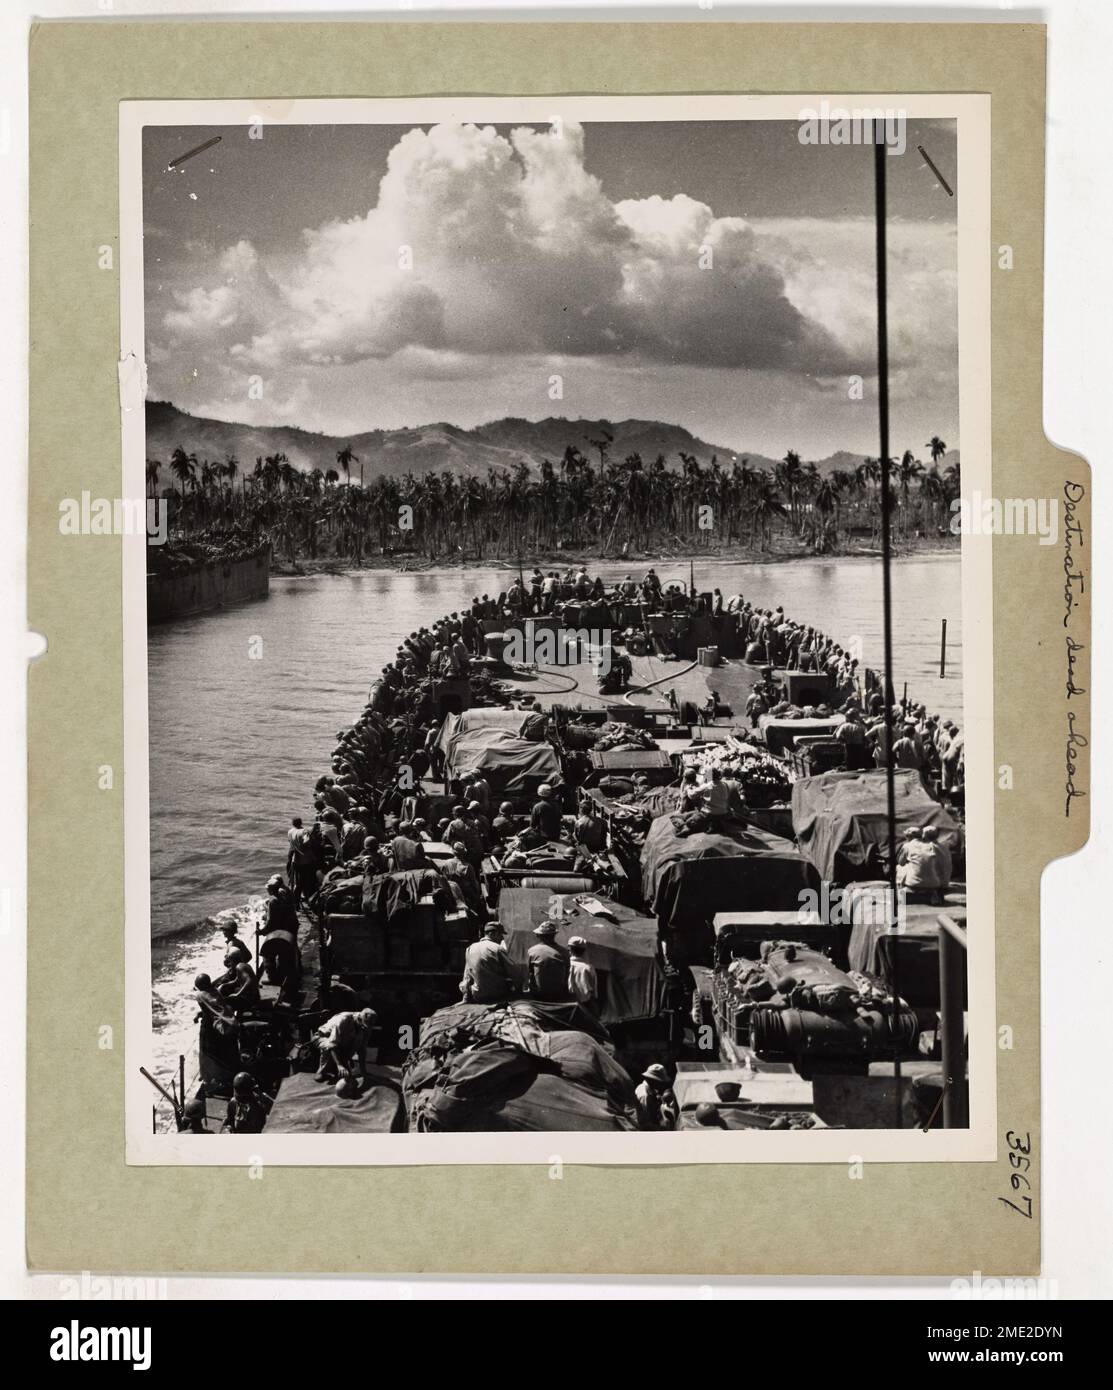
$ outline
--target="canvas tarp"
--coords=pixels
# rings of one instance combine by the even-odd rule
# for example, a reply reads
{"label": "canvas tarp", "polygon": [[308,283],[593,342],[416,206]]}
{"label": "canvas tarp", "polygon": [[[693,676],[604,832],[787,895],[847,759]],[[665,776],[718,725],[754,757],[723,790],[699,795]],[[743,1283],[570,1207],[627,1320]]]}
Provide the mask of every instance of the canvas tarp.
{"label": "canvas tarp", "polygon": [[312,1134],[331,1133],[396,1133],[406,1131],[406,1120],[398,1069],[367,1065],[368,1083],[364,1093],[353,1099],[337,1097],[334,1082],[319,1082],[312,1073],[296,1073],[284,1079],[264,1127],[266,1133]]}
{"label": "canvas tarp", "polygon": [[633,1082],[604,1046],[606,1033],[597,1022],[575,1005],[557,1005],[518,1000],[502,1005],[456,1005],[440,1010],[424,1021],[420,1043],[409,1056],[402,1074],[411,1129],[419,1132],[508,1131],[620,1131],[633,1129]]}
{"label": "canvas tarp", "polygon": [[[837,883],[886,877],[888,836],[886,774],[884,768],[864,771],[838,771],[796,780],[792,790],[792,824],[801,850],[823,879]],[[907,827],[937,826],[940,840],[956,858],[962,851],[962,831],[947,809],[930,797],[916,769],[896,769],[894,775],[897,843]]]}
{"label": "canvas tarp", "polygon": [[[560,894],[565,916],[557,920],[557,942],[565,948],[570,937],[581,936],[587,941],[586,960],[598,973],[602,1004],[599,1016],[606,1025],[657,1017],[664,1003],[664,977],[657,957],[657,923],[618,903],[600,900],[618,920],[617,924],[593,915],[578,904],[574,896]],[[504,888],[499,899],[499,918],[507,932],[506,945],[512,959],[524,973],[528,949],[538,941],[532,930],[548,917],[549,902],[555,894],[547,888]],[[595,894],[585,893],[581,896],[594,899]]]}
{"label": "canvas tarp", "polygon": [[641,854],[643,896],[665,931],[709,923],[716,912],[799,908],[802,889],[819,886],[815,872],[790,841],[751,826],[744,829],[733,821],[729,833],[680,834],[679,817],[665,814],[652,821]]}
{"label": "canvas tarp", "polygon": [[814,737],[830,737],[843,722],[844,717],[840,714],[828,717],[800,718],[786,718],[767,715],[759,718],[759,727],[767,749],[771,752],[779,754],[794,747],[797,738]]}
{"label": "canvas tarp", "polygon": [[438,735],[437,743],[447,757],[456,736],[462,734],[471,734],[481,730],[501,730],[514,736],[528,739],[536,742],[543,737],[546,725],[545,716],[535,711],[494,707],[478,707],[460,713],[452,712],[445,717]]}
{"label": "canvas tarp", "polygon": [[[532,795],[541,783],[559,780],[560,766],[556,752],[548,742],[526,738],[508,728],[480,724],[469,728],[470,711],[462,715],[451,715],[446,718],[439,740],[444,751],[446,777],[453,779],[482,774],[495,792],[512,796]],[[481,711],[485,713],[522,713],[502,711]]]}

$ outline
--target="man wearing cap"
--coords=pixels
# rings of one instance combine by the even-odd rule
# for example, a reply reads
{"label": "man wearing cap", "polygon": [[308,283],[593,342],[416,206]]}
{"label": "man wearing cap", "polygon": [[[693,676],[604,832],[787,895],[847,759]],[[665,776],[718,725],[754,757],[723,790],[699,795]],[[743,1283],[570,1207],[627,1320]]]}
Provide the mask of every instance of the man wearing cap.
{"label": "man wearing cap", "polygon": [[504,929],[497,919],[486,922],[482,939],[469,945],[465,954],[465,966],[459,990],[465,1003],[490,1004],[502,1002],[510,998],[517,984],[516,972],[504,943]]}
{"label": "man wearing cap", "polygon": [[479,800],[471,800],[466,804],[465,823],[471,830],[471,839],[465,838],[465,842],[474,852],[478,852],[480,865],[483,856],[493,845],[494,840],[492,826]]}
{"label": "man wearing cap", "polygon": [[544,837],[545,841],[559,841],[561,837],[562,823],[561,811],[553,796],[552,787],[548,784],[541,784],[538,789],[538,799],[531,810],[530,827]]}
{"label": "man wearing cap", "polygon": [[498,813],[492,823],[492,833],[497,843],[501,844],[515,834],[514,814],[512,802],[504,802],[499,805]]}
{"label": "man wearing cap", "polygon": [[896,766],[902,768],[919,770],[922,762],[922,754],[916,739],[916,730],[914,725],[906,722],[902,725],[901,736],[893,743],[893,759]]}
{"label": "man wearing cap", "polygon": [[964,733],[948,721],[948,741],[940,753],[941,767],[941,782],[942,792],[948,796],[958,792],[964,787]]}
{"label": "man wearing cap", "polygon": [[374,1010],[365,1008],[358,1012],[343,1011],[335,1014],[317,1030],[320,1063],[316,1078],[320,1082],[350,1079],[357,1066],[361,1078],[366,1078],[366,1051],[371,1033],[378,1023],[378,1017]]}
{"label": "man wearing cap", "polygon": [[359,856],[350,863],[349,868],[362,873],[366,877],[374,877],[389,871],[389,865],[386,857],[381,848],[377,837],[368,835],[364,838]]}
{"label": "man wearing cap", "polygon": [[300,979],[301,967],[298,940],[299,921],[293,897],[278,874],[269,879],[267,885],[268,896],[259,949],[260,960],[268,983],[279,985],[282,997],[296,987]]}
{"label": "man wearing cap", "polygon": [[426,867],[428,861],[422,843],[413,833],[412,823],[406,821],[399,825],[398,833],[391,841],[390,850],[394,871],[399,872]]}
{"label": "man wearing cap", "polygon": [[447,842],[452,843],[462,841],[467,845],[469,836],[469,829],[466,814],[466,808],[464,804],[458,803],[452,806],[451,818],[446,834]]}
{"label": "man wearing cap", "polygon": [[452,857],[439,863],[438,870],[451,884],[455,884],[459,890],[459,896],[466,908],[475,915],[484,911],[485,904],[478,877],[468,858],[468,850],[465,842],[457,841],[452,844]]}
{"label": "man wearing cap", "polygon": [[266,886],[267,898],[264,913],[264,920],[261,930],[264,935],[274,930],[280,929],[293,932],[296,938],[299,926],[299,921],[293,896],[287,887],[281,875],[275,874],[268,879]]}
{"label": "man wearing cap", "polygon": [[569,984],[570,954],[556,943],[557,927],[553,921],[545,921],[534,929],[534,934],[539,940],[527,951],[528,992],[532,998],[549,1002],[566,1002],[570,999]]}
{"label": "man wearing cap", "polygon": [[484,816],[488,814],[491,803],[491,788],[487,779],[479,773],[470,778],[469,791],[470,799],[480,802]]}
{"label": "man wearing cap", "polygon": [[179,1125],[179,1130],[186,1133],[211,1135],[212,1131],[207,1126],[206,1106],[204,1100],[193,1098],[185,1105]]}
{"label": "man wearing cap", "polygon": [[323,854],[318,827],[315,822],[312,829],[305,829],[301,817],[294,817],[287,833],[290,846],[287,863],[291,885],[302,900],[311,899],[318,889],[318,871],[323,865]]}
{"label": "man wearing cap", "polygon": [[254,1078],[248,1072],[239,1072],[233,1080],[233,1095],[229,1102],[222,1132],[254,1134],[262,1132],[267,1117],[268,1109],[264,1095],[259,1089]]}
{"label": "man wearing cap", "polygon": [[951,878],[952,862],[950,851],[938,839],[938,829],[934,826],[927,826],[905,833],[905,838],[898,851],[896,875],[898,887],[912,893],[923,894],[937,903],[942,903]]}
{"label": "man wearing cap", "polygon": [[569,939],[568,946],[570,956],[567,985],[569,993],[575,1001],[594,1014],[598,1014],[598,978],[595,968],[586,960],[587,941],[583,937],[575,936]]}
{"label": "man wearing cap", "polygon": [[848,769],[865,766],[866,758],[867,731],[859,709],[854,703],[847,703],[844,722],[835,729],[834,738],[846,748]]}
{"label": "man wearing cap", "polygon": [[235,978],[237,970],[241,964],[250,963],[252,957],[249,949],[238,933],[238,924],[233,921],[227,921],[221,924],[221,930],[224,936],[224,953],[223,960],[224,970],[212,983],[214,989],[220,989],[230,984]]}
{"label": "man wearing cap", "polygon": [[679,1107],[666,1071],[661,1064],[653,1063],[647,1067],[635,1092],[637,1129],[645,1131],[673,1130],[676,1126],[679,1114]]}
{"label": "man wearing cap", "polygon": [[224,949],[226,956],[235,956],[234,960],[224,962],[232,968],[239,963],[251,961],[251,952],[239,934],[239,923],[233,920],[222,922],[220,928],[224,938]]}
{"label": "man wearing cap", "polygon": [[580,813],[575,823],[573,837],[576,844],[580,846],[587,855],[594,856],[602,853],[606,850],[607,836],[606,826],[596,814],[596,804],[591,797],[585,796],[581,798]]}

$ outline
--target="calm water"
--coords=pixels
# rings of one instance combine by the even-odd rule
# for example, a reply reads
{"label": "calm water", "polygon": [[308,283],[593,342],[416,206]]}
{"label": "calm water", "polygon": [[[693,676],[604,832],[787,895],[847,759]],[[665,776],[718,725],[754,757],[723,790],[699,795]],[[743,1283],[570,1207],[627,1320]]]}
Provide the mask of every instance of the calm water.
{"label": "calm water", "polygon": [[[155,1020],[167,1061],[190,1049],[193,1007],[187,992],[194,972],[220,964],[220,939],[216,923],[229,913],[250,923],[269,874],[283,870],[290,816],[312,816],[312,784],[327,769],[336,734],[360,713],[372,681],[409,630],[466,605],[474,594],[504,589],[512,572],[501,569],[402,574],[391,572],[272,579],[270,597],[262,602],[154,628],[149,639],[152,930]],[[739,590],[763,607],[782,605],[790,617],[819,626],[844,645],[859,635],[866,665],[881,665],[881,570],[875,559],[842,559],[765,565],[698,564],[697,587],[720,587],[726,598]],[[960,567],[957,555],[898,561],[893,569],[895,682],[930,708],[961,721]],[[942,617],[948,618],[948,678],[938,679],[939,630]],[[687,581],[687,564],[660,563],[661,578]],[[631,566],[618,564],[593,567],[606,577],[620,576]]]}

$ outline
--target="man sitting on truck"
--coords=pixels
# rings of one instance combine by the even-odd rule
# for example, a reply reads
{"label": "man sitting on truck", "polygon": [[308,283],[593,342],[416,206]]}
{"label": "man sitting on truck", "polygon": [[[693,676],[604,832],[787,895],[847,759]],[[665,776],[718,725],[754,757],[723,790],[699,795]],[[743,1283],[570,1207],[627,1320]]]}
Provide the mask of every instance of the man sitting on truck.
{"label": "man sitting on truck", "polygon": [[391,842],[390,850],[394,871],[399,872],[426,867],[428,861],[421,841],[413,835],[413,828],[411,822],[404,822],[399,827],[399,832]]}
{"label": "man sitting on truck", "polygon": [[597,1016],[599,1007],[599,996],[598,977],[595,968],[586,960],[587,942],[584,937],[576,936],[569,939],[568,947],[570,955],[568,981],[568,991],[577,1002],[591,1013]]}
{"label": "man sitting on truck", "polygon": [[594,856],[602,853],[606,850],[607,834],[606,827],[602,820],[597,816],[595,803],[591,798],[586,796],[581,799],[580,814],[575,822],[573,837],[576,844],[580,846],[587,855]]}
{"label": "man sitting on truck", "polygon": [[559,841],[561,837],[562,825],[561,809],[553,797],[553,788],[548,784],[540,784],[537,794],[538,798],[531,811],[530,828],[544,836],[545,841]]}
{"label": "man sitting on truck", "polygon": [[492,823],[492,832],[497,844],[502,845],[509,838],[515,834],[514,811],[512,803],[505,801],[499,804],[498,812]]}
{"label": "man sitting on truck", "polygon": [[699,790],[699,808],[713,828],[717,827],[723,818],[728,814],[730,807],[730,788],[724,783],[721,769],[717,766],[712,768],[709,779],[701,784]]}
{"label": "man sitting on truck", "polygon": [[484,910],[485,904],[478,877],[473,867],[468,861],[468,852],[466,844],[460,840],[451,845],[453,856],[438,865],[439,872],[459,889],[459,896],[468,911],[477,914]]}
{"label": "man sitting on truck", "polygon": [[469,945],[465,954],[465,967],[459,990],[465,1003],[490,1004],[506,1001],[514,993],[517,982],[516,972],[503,941],[505,933],[501,923],[497,919],[486,922],[482,940]]}
{"label": "man sitting on truck", "polygon": [[944,902],[952,871],[952,860],[949,850],[938,839],[938,829],[932,825],[908,832],[897,853],[897,885],[911,893],[927,895],[935,904]]}
{"label": "man sitting on truck", "polygon": [[533,930],[538,940],[527,952],[528,990],[531,997],[539,1000],[551,1002],[566,1002],[569,998],[569,953],[556,943],[557,927],[553,921],[544,921]]}

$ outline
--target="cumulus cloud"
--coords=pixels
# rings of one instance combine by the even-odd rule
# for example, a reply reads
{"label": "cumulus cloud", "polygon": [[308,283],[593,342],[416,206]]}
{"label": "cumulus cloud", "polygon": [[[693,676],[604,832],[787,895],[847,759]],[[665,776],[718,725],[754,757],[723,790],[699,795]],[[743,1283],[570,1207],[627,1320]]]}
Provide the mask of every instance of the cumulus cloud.
{"label": "cumulus cloud", "polygon": [[716,216],[711,208],[683,195],[612,202],[584,165],[583,130],[567,123],[560,137],[525,127],[503,136],[490,126],[446,125],[409,131],[393,146],[375,205],[363,216],[305,230],[300,254],[267,260],[247,240],[225,249],[199,274],[196,259],[164,286],[162,313],[153,315],[149,330],[156,349],[225,354],[244,371],[354,363],[410,353],[462,375],[461,361],[471,355],[529,354],[636,359],[641,362],[766,369],[821,375],[855,370],[855,344],[848,341],[842,310],[853,296],[800,268],[783,236],[762,234],[743,218]]}
{"label": "cumulus cloud", "polygon": [[[783,276],[787,296],[807,319],[839,338],[852,371],[867,376],[875,371],[877,345],[876,334],[875,227],[872,219],[827,220],[800,218],[759,220],[754,225],[765,255]],[[890,363],[894,376],[919,374],[923,381],[957,373],[957,248],[955,227],[923,222],[892,221],[887,225]],[[818,366],[815,375],[826,375]]]}

